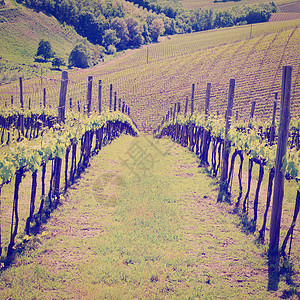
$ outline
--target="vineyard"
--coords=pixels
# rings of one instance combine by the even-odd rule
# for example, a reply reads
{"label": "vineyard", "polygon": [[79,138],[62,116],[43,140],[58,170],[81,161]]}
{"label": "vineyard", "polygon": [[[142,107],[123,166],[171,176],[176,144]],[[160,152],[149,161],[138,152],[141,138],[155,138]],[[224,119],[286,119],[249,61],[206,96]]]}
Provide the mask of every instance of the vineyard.
{"label": "vineyard", "polygon": [[[290,120],[291,67],[284,67],[282,75],[281,103],[280,108],[280,125],[276,124],[276,116],[277,98],[274,102],[272,119],[261,123],[253,120],[255,105],[253,101],[249,122],[232,122],[233,117],[232,112],[234,95],[235,81],[231,78],[228,96],[228,101],[226,113],[226,126],[224,126],[224,119],[209,115],[211,85],[207,84],[205,103],[205,115],[193,115],[194,104],[192,95],[191,115],[187,117],[188,100],[185,105],[184,116],[181,110],[180,103],[176,103],[168,112],[154,134],[158,139],[167,136],[182,146],[187,147],[199,157],[200,163],[199,167],[206,167],[212,177],[220,176],[220,187],[217,202],[226,201],[230,203],[234,200],[235,211],[240,214],[245,231],[256,234],[258,243],[264,244],[266,239],[266,227],[270,228],[269,253],[277,253],[280,249],[280,255],[284,258],[291,255],[293,238],[297,248],[299,244],[299,230],[294,230],[300,207],[300,193],[299,180],[300,170],[299,117]],[[285,179],[295,182],[289,187],[295,194],[288,194],[296,200],[285,205],[283,220],[285,220],[281,226],[281,215],[283,196],[286,192],[284,187],[291,184],[284,183]],[[267,195],[264,203],[265,209],[257,207],[262,205],[262,198],[260,191],[265,173],[268,174]],[[255,189],[254,199],[250,199],[254,163],[258,166],[258,172],[257,185]],[[247,188],[245,192],[242,178],[246,172],[243,166],[246,156],[248,161]],[[269,278],[268,289],[278,289],[278,281]],[[269,275],[276,270],[271,265],[276,262],[269,257]],[[233,187],[233,173],[238,173],[238,183]],[[272,214],[269,221],[268,216],[272,198]],[[299,261],[299,254],[296,249],[295,261]],[[239,161],[239,167],[235,167],[237,156]],[[294,209],[290,208],[292,203],[296,203]],[[261,229],[257,230],[260,216],[260,224]],[[280,238],[280,228],[284,231]],[[278,246],[281,240],[283,245]]]}
{"label": "vineyard", "polygon": [[[95,286],[84,288],[84,278],[78,288],[84,291],[81,297],[93,297],[96,293],[117,299],[124,294],[130,298],[170,296],[179,298],[188,293],[194,298],[203,296],[215,298],[217,292],[224,293],[224,298],[235,298],[244,288],[250,296],[265,298],[280,295],[267,293],[279,289],[284,295],[299,296],[299,279],[300,243],[299,226],[300,190],[299,186],[300,170],[300,60],[300,20],[287,21],[165,37],[157,44],[145,46],[129,55],[118,58],[113,62],[85,70],[65,72],[60,76],[44,76],[0,86],[0,153],[0,182],[1,204],[0,243],[1,265],[5,279],[0,289],[7,298],[15,295],[9,277],[14,278],[10,265],[16,259],[16,267],[23,258],[17,254],[28,250],[29,254],[20,265],[33,264],[30,255],[49,255],[46,248],[38,254],[32,254],[40,240],[48,239],[45,224],[53,214],[71,209],[65,222],[78,229],[75,233],[64,228],[70,241],[85,232],[88,238],[103,237],[100,243],[93,240],[87,249],[74,246],[84,253],[94,252],[87,260],[90,270],[80,265],[81,271]],[[226,262],[220,276],[218,266],[207,258],[220,248],[229,249],[238,244],[237,236],[242,232],[250,234],[259,246],[251,245],[256,261],[236,248],[232,254],[218,252],[217,256]],[[265,278],[257,278],[247,286],[251,273],[239,269],[239,275],[229,275],[230,268],[242,263],[240,259],[247,260],[245,266]],[[218,236],[218,244],[211,246],[212,241],[205,241],[209,246],[203,250],[200,241],[207,236]],[[280,254],[281,262],[266,259],[268,242],[272,251]],[[273,212],[284,189],[284,198],[279,218]],[[215,220],[211,230],[204,226],[205,213]],[[227,231],[221,226],[236,216],[234,227]],[[98,170],[92,159],[100,160],[103,152],[105,166]],[[51,289],[51,297],[64,298],[69,296]],[[174,171],[169,165],[175,160],[180,164],[180,170]],[[91,261],[93,255],[97,255],[104,268]],[[73,271],[72,264],[81,260],[80,255],[67,266]],[[86,215],[93,216],[93,232]],[[76,280],[70,279],[68,289],[73,289]],[[282,211],[282,224],[279,237],[277,233]],[[44,260],[42,265],[51,268],[51,261]],[[84,215],[77,210],[82,200]],[[240,290],[231,294],[230,285]],[[30,291],[30,298],[42,295]],[[222,227],[222,233],[209,232]],[[81,221],[73,220],[73,212]],[[103,231],[99,221],[107,225]],[[17,289],[19,298],[25,293]],[[176,181],[183,190],[176,190]],[[153,168],[157,163],[163,171]],[[60,265],[56,276],[65,266]],[[200,272],[202,261],[206,267]],[[192,215],[194,208],[199,215]],[[143,135],[137,138],[139,130]],[[169,191],[169,183],[174,189]],[[243,241],[246,249],[248,241]],[[285,284],[280,278],[285,276]]]}
{"label": "vineyard", "polygon": [[[296,115],[299,111],[299,59],[299,20],[294,21],[239,27],[232,29],[221,29],[216,31],[174,36],[158,44],[145,47],[128,57],[119,60],[114,64],[80,72],[70,73],[70,81],[73,85],[68,92],[67,99],[72,98],[74,103],[79,101],[81,106],[84,104],[86,92],[85,88],[87,77],[92,74],[95,87],[93,91],[93,98],[97,99],[99,79],[101,80],[104,105],[108,105],[111,83],[118,97],[127,103],[132,107],[131,114],[140,130],[150,130],[155,128],[161,118],[167,111],[172,104],[179,101],[184,102],[187,95],[190,99],[192,84],[196,84],[195,91],[195,111],[203,111],[203,98],[207,81],[212,83],[211,110],[215,113],[225,114],[226,85],[229,78],[236,78],[236,100],[234,110],[238,111],[240,117],[245,118],[250,110],[252,100],[256,100],[256,116],[262,118],[271,114],[274,93],[280,91],[280,71],[283,65],[292,65],[294,70],[292,89],[292,113]],[[59,89],[59,78],[45,78],[41,77],[35,80],[31,80],[24,83],[24,100],[26,104],[31,98],[31,107],[39,107],[46,88],[47,108],[55,106],[55,98]],[[10,105],[12,97],[17,100],[19,92],[19,84],[1,87],[1,104]],[[272,30],[270,34],[264,34],[268,30]],[[229,43],[225,45],[227,34]],[[92,109],[96,111],[96,104]]]}

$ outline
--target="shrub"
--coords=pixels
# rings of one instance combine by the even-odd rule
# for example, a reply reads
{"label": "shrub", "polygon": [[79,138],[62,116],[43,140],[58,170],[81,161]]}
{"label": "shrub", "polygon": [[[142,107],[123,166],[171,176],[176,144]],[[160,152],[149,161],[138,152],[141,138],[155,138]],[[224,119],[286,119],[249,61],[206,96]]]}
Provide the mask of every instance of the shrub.
{"label": "shrub", "polygon": [[88,68],[90,64],[89,63],[89,58],[90,60],[86,46],[82,43],[77,45],[76,45],[72,51],[71,51],[68,62],[69,66],[72,67],[72,66],[82,68]]}
{"label": "shrub", "polygon": [[54,57],[54,53],[55,54],[52,49],[52,47],[49,41],[46,41],[42,39],[39,43],[36,55],[36,59],[40,59],[38,58],[41,57],[45,60],[43,61],[47,61],[51,58]]}

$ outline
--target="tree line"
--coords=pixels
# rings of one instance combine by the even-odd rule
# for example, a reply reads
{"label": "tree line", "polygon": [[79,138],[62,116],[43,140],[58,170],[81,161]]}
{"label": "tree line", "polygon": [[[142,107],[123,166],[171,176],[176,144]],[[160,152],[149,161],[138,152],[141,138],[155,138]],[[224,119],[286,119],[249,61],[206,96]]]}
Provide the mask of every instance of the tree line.
{"label": "tree line", "polygon": [[117,51],[121,51],[130,48],[137,48],[144,44],[153,42],[157,42],[160,35],[169,35],[194,32],[210,29],[262,22],[268,21],[271,13],[278,11],[274,2],[259,4],[238,6],[221,11],[215,11],[212,9],[183,10],[181,3],[176,1],[132,0],[127,1],[123,0],[93,0],[89,1],[79,0],[18,0],[18,2],[38,11],[42,11],[55,17],[62,23],[72,26],[80,35],[84,37],[93,44],[101,46],[106,54],[113,54]]}

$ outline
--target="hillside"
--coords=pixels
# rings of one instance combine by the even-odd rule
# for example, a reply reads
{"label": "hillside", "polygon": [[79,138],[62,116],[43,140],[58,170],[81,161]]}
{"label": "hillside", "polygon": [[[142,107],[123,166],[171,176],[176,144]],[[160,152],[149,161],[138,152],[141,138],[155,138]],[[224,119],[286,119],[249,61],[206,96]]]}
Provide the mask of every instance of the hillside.
{"label": "hillside", "polygon": [[[228,8],[239,5],[246,5],[260,3],[267,3],[271,1],[265,0],[246,0],[232,1],[205,0],[183,0],[182,3],[183,7],[187,9],[194,9],[198,8],[207,9],[207,8],[220,9]],[[289,6],[293,3],[299,1],[297,0],[273,0],[274,3],[278,6],[285,6],[285,5]]]}
{"label": "hillside", "polygon": [[[60,24],[54,17],[48,16],[41,12],[36,12],[23,6],[13,6],[11,2],[7,8],[0,10],[0,68],[1,72],[0,78],[0,82],[9,82],[16,79],[21,76],[25,78],[32,78],[36,74],[41,75],[41,68],[44,75],[57,74],[57,71],[50,71],[51,63],[40,63],[33,60],[36,53],[39,42],[43,39],[48,40],[57,56],[62,58],[66,62],[71,51],[77,42],[83,40],[81,36],[76,33],[71,27]],[[96,48],[87,42],[91,49]]]}
{"label": "hillside", "polygon": [[[98,80],[102,80],[103,105],[107,108],[109,101],[109,84],[112,83],[118,97],[125,101],[131,106],[131,113],[140,129],[154,129],[171,106],[178,101],[184,102],[187,95],[190,99],[192,83],[196,84],[195,95],[196,112],[203,110],[205,89],[207,82],[212,82],[211,109],[213,113],[224,113],[227,99],[228,82],[230,78],[236,78],[236,88],[234,109],[242,117],[249,117],[251,102],[257,100],[256,116],[263,118],[268,118],[271,112],[274,93],[280,92],[281,82],[281,69],[283,65],[293,65],[292,100],[292,111],[293,115],[299,115],[300,109],[299,96],[300,92],[299,71],[300,66],[299,57],[300,36],[299,31],[300,20],[288,21],[237,27],[184,35],[179,35],[166,38],[160,43],[145,47],[124,58],[108,65],[98,66],[88,70],[69,73],[71,80],[68,97],[80,102],[81,106],[85,105],[87,76],[92,75],[94,79],[93,97],[95,110],[98,90],[97,85]],[[33,80],[25,84],[25,103],[30,96],[32,103],[39,105],[42,95],[41,80]],[[43,80],[42,84],[48,89],[47,101],[52,107],[56,106],[60,83],[52,80]],[[18,84],[1,88],[1,103],[9,102],[12,94],[18,96]]]}

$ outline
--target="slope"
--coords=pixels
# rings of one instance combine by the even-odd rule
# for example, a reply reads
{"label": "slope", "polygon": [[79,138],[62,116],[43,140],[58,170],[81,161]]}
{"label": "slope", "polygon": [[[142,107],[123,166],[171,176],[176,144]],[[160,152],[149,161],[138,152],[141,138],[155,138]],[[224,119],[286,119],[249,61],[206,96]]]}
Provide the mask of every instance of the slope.
{"label": "slope", "polygon": [[[211,112],[224,114],[227,97],[227,91],[230,78],[236,78],[236,90],[234,108],[242,118],[249,117],[251,102],[255,100],[257,108],[256,116],[262,118],[269,118],[271,110],[275,92],[280,92],[282,66],[289,64],[293,66],[292,98],[292,114],[299,115],[300,109],[299,97],[300,89],[299,80],[300,68],[299,55],[300,33],[299,28],[300,20],[289,21],[261,24],[224,29],[167,37],[160,43],[144,47],[125,58],[108,65],[104,65],[83,71],[70,73],[68,97],[73,99],[73,104],[78,102],[82,108],[86,103],[86,84],[88,76],[93,76],[94,80],[93,97],[93,109],[97,110],[98,86],[98,81],[102,80],[102,100],[104,109],[108,108],[110,96],[110,83],[117,97],[121,99],[131,106],[131,113],[140,129],[149,131],[155,128],[173,104],[179,101],[184,106],[186,97],[191,98],[191,86],[195,83],[195,111],[202,111],[204,106],[204,98],[207,82],[211,82],[212,86],[211,101]],[[25,104],[30,97],[32,105],[39,106],[43,95],[43,87],[47,88],[47,98],[48,106],[56,107],[61,82],[45,78],[45,80],[32,80],[25,83]],[[19,91],[18,84],[1,88],[1,104],[8,103],[12,95],[18,96]]]}

